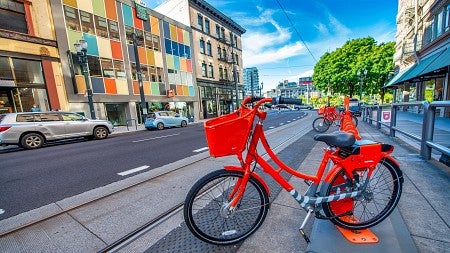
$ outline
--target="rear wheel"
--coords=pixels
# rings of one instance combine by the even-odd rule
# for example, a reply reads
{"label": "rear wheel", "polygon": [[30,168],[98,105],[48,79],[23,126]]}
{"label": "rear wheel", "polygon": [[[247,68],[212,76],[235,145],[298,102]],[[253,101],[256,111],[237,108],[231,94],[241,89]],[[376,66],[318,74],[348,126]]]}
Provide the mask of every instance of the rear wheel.
{"label": "rear wheel", "polygon": [[[386,160],[381,160],[377,165],[369,179],[368,176],[369,169],[362,169],[354,170],[352,174],[357,175],[353,181],[347,177],[343,169],[333,178],[325,194],[327,196],[333,194],[351,192],[356,186],[356,178],[359,178],[359,182],[363,184],[368,180],[367,187],[360,197],[349,198],[322,204],[325,214],[329,217],[336,217],[331,219],[334,224],[347,229],[363,229],[371,227],[383,221],[395,208],[401,196],[403,179],[402,173],[398,167]],[[344,213],[353,213],[347,215]]]}
{"label": "rear wheel", "polygon": [[26,149],[36,149],[42,147],[44,143],[44,137],[41,135],[37,133],[30,133],[25,135],[21,138],[20,145],[20,146]]}
{"label": "rear wheel", "polygon": [[186,198],[184,208],[184,218],[187,225],[190,230],[195,236],[204,241],[209,243],[221,245],[233,244],[243,240],[256,231],[260,226],[266,217],[269,207],[269,198],[265,189],[259,181],[258,181],[251,176],[246,186],[245,191],[240,201],[234,210],[230,210],[227,206],[230,201],[230,196],[235,187],[241,180],[244,173],[220,170],[211,173],[200,179],[192,188],[189,192]]}
{"label": "rear wheel", "polygon": [[326,132],[329,128],[331,124],[330,122],[323,117],[319,117],[314,120],[312,125],[314,130],[320,133]]}

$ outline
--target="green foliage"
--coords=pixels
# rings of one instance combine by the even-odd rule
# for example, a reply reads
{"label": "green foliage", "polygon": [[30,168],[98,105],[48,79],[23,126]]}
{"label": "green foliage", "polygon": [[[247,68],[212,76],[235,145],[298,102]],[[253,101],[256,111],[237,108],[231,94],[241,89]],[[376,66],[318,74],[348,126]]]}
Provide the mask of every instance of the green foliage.
{"label": "green foliage", "polygon": [[328,52],[323,55],[315,66],[313,76],[314,84],[318,90],[322,90],[326,93],[329,91],[333,93],[338,93],[348,95],[351,97],[359,97],[359,91],[360,81],[357,75],[358,71],[363,72],[363,68],[367,70],[367,75],[363,81],[362,89],[364,93],[369,95],[380,94],[382,100],[384,95],[382,88],[387,81],[389,73],[394,67],[393,57],[395,50],[395,42],[384,43],[377,45],[376,41],[371,37],[356,39],[348,41],[341,47],[332,52]]}

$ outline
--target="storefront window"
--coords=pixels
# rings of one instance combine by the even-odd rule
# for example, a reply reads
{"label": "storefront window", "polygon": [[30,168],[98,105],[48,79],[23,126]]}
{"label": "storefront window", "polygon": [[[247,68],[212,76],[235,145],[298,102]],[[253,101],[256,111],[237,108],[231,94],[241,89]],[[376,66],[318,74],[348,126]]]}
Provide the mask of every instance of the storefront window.
{"label": "storefront window", "polygon": [[13,78],[12,71],[10,66],[9,59],[8,57],[0,57],[0,79],[5,80],[12,80]]}
{"label": "storefront window", "polygon": [[14,70],[15,80],[17,84],[44,84],[44,80],[42,68],[41,63],[40,61],[36,61],[20,59],[12,58],[12,61]]}

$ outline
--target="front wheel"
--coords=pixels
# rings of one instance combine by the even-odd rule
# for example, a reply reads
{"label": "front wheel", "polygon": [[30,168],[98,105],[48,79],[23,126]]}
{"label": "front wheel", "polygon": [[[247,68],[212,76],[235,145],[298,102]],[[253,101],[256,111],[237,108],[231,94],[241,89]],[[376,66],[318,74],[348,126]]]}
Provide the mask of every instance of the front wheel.
{"label": "front wheel", "polygon": [[240,183],[244,173],[224,170],[219,170],[206,175],[197,182],[190,190],[186,198],[184,208],[184,218],[188,228],[196,237],[208,243],[220,245],[234,244],[245,239],[257,230],[263,222],[267,214],[269,207],[269,199],[268,194],[260,182],[250,176],[244,193],[235,210],[231,210],[227,207],[236,185]]}
{"label": "front wheel", "polygon": [[108,137],[108,133],[109,133],[107,128],[105,127],[99,126],[94,129],[93,134],[94,139],[98,140],[105,139]]}
{"label": "front wheel", "polygon": [[333,194],[344,193],[353,190],[358,180],[362,184],[367,183],[367,187],[360,196],[340,200],[322,204],[325,214],[329,217],[335,217],[330,220],[335,224],[346,229],[365,229],[373,226],[384,220],[395,208],[400,198],[402,191],[403,178],[401,170],[397,166],[385,159],[379,162],[369,178],[368,177],[369,169],[357,169],[352,172],[355,175],[353,180],[346,176],[343,168],[331,181],[325,194],[327,196]]}
{"label": "front wheel", "polygon": [[328,120],[323,117],[319,117],[314,120],[312,125],[314,130],[320,133],[326,132],[329,128],[331,124]]}

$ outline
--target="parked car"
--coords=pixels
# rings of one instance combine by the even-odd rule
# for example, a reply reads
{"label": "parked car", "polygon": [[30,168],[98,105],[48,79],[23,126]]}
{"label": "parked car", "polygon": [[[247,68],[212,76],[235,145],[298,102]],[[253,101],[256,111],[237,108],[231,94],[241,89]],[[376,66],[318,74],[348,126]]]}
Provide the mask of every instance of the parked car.
{"label": "parked car", "polygon": [[349,103],[349,109],[356,117],[360,117],[362,109],[361,108],[361,104],[358,99],[354,98],[350,98]]}
{"label": "parked car", "polygon": [[82,137],[86,137],[90,139],[105,139],[113,130],[113,125],[108,120],[91,120],[77,113],[65,112],[32,112],[16,113],[0,114],[0,145],[17,145],[26,149],[36,149],[41,147],[47,142],[69,138]]}
{"label": "parked car", "polygon": [[296,110],[300,110],[303,109],[312,110],[314,107],[311,105],[305,104],[301,104],[303,105],[294,105],[294,109]]}
{"label": "parked car", "polygon": [[148,130],[156,129],[161,130],[165,128],[166,127],[186,127],[188,123],[188,118],[181,115],[172,111],[159,111],[157,112],[150,112],[147,116],[145,123],[145,128]]}

